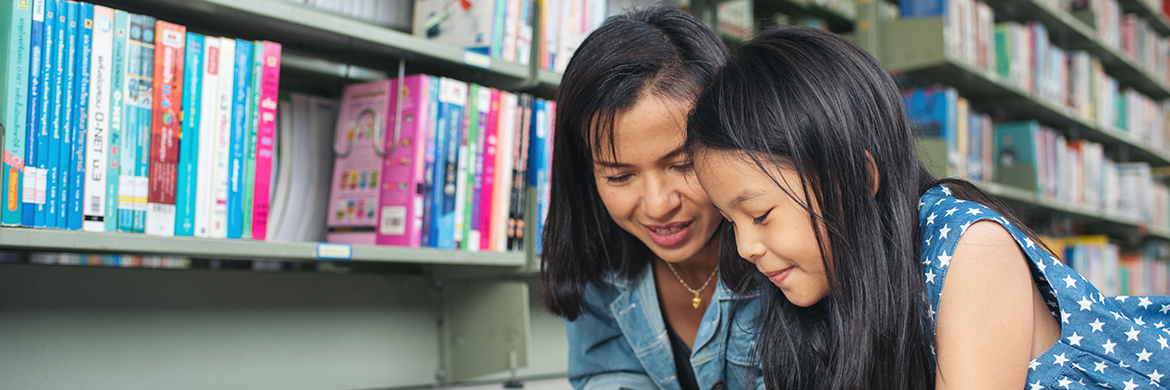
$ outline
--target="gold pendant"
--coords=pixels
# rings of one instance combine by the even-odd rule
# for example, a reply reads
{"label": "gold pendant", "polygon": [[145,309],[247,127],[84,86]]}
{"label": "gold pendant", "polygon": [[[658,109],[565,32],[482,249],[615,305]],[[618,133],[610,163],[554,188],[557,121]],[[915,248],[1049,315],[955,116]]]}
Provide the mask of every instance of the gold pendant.
{"label": "gold pendant", "polygon": [[697,290],[694,294],[695,296],[692,302],[693,302],[693,306],[696,310],[697,309],[701,303],[701,299]]}

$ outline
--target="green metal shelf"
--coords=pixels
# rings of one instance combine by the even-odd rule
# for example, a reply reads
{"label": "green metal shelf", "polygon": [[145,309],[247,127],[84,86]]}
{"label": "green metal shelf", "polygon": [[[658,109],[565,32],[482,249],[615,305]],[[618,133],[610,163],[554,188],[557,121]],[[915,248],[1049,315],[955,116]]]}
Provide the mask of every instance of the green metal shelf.
{"label": "green metal shelf", "polygon": [[1167,16],[1156,10],[1149,4],[1141,0],[1120,0],[1119,3],[1124,13],[1135,13],[1144,19],[1148,21],[1149,25],[1153,27],[1163,36],[1170,36],[1170,20],[1167,19]]}
{"label": "green metal shelf", "polygon": [[97,3],[133,12],[140,12],[189,27],[193,31],[227,35],[247,39],[263,39],[281,43],[287,50],[308,53],[317,58],[382,71],[397,70],[398,59],[405,59],[408,74],[425,73],[449,77],[507,90],[531,91],[549,99],[553,96],[544,94],[555,89],[555,85],[540,82],[548,77],[530,77],[530,67],[469,52],[460,48],[420,38],[407,33],[311,7],[278,0],[98,0]]}
{"label": "green metal shelf", "polygon": [[918,76],[954,87],[978,109],[993,107],[1020,116],[1033,119],[1078,138],[1098,142],[1122,153],[1131,161],[1146,161],[1155,166],[1170,165],[1170,151],[1151,148],[1111,127],[1102,127],[1081,117],[1068,108],[1045,101],[1011,84],[995,73],[978,68],[945,53],[941,18],[892,20],[884,24],[885,36],[882,53],[882,61],[889,70]]}
{"label": "green metal shelf", "polygon": [[[182,237],[158,237],[141,234],[101,233],[49,229],[34,229],[5,227],[0,229],[0,250],[28,250],[155,255],[170,255],[205,258],[258,260],[306,261],[335,259],[318,257],[318,251],[322,244],[331,249],[329,244],[305,242],[286,243],[243,240],[213,239]],[[506,267],[521,267],[527,264],[525,253],[515,252],[504,253],[456,251],[425,248],[412,248],[364,245],[352,245],[352,261],[424,265],[464,265]]]}
{"label": "green metal shelf", "polygon": [[1056,9],[1040,0],[988,0],[987,3],[994,8],[997,20],[1039,21],[1048,29],[1051,42],[1066,50],[1084,50],[1099,58],[1106,71],[1124,85],[1139,91],[1156,100],[1170,98],[1170,86],[1160,81],[1137,63],[1124,55],[1119,49],[1108,46],[1098,38],[1095,30],[1066,11]]}
{"label": "green metal shelf", "polygon": [[[1081,206],[1076,206],[1041,198],[1033,192],[992,182],[976,182],[975,184],[989,193],[1009,203],[1016,203],[1049,211],[1061,213],[1073,216],[1083,221],[1107,224],[1114,228],[1140,232],[1143,225],[1134,219],[1110,215],[1098,209]],[[1152,229],[1148,229],[1145,234],[1146,237],[1170,240],[1170,232]]]}
{"label": "green metal shelf", "polygon": [[830,30],[835,31],[853,31],[856,18],[856,8],[839,5],[831,6],[819,3],[815,0],[758,0],[755,6],[762,11],[770,13],[779,12],[791,15],[796,14],[814,16],[825,20]]}

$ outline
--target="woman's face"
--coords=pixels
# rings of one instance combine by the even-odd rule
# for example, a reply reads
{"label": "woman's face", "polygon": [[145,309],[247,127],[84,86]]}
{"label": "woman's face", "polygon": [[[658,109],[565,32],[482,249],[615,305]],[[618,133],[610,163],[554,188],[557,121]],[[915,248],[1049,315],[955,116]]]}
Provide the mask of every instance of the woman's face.
{"label": "woman's face", "polygon": [[629,110],[616,114],[613,128],[613,154],[607,143],[594,147],[594,174],[599,194],[613,220],[624,229],[639,239],[660,258],[675,263],[690,260],[713,242],[712,238],[720,223],[720,217],[692,175],[692,161],[681,151],[685,137],[686,115],[691,102],[665,98],[645,97]]}
{"label": "woman's face", "polygon": [[[804,195],[804,186],[798,173],[792,169],[765,162],[767,173],[761,170],[746,153],[737,151],[705,150],[695,157],[697,178],[709,198],[726,219],[733,223],[738,251],[741,257],[751,262],[781,290],[789,301],[804,308],[828,296],[829,288],[824,262],[809,213],[803,205],[809,205],[815,211],[820,207],[814,202],[810,204]],[[823,223],[818,221],[817,228],[824,232]],[[772,178],[784,188],[778,187]]]}

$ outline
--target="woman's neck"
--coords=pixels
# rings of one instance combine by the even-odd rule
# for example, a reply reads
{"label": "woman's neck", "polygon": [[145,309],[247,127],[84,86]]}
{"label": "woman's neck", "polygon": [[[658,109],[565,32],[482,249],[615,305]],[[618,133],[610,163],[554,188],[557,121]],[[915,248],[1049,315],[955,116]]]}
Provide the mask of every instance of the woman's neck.
{"label": "woman's neck", "polygon": [[[690,280],[696,279],[703,280],[713,273],[718,263],[718,254],[719,244],[717,239],[714,238],[692,256],[682,261],[669,263],[676,272],[685,279]],[[654,255],[655,262],[666,262],[658,256]]]}

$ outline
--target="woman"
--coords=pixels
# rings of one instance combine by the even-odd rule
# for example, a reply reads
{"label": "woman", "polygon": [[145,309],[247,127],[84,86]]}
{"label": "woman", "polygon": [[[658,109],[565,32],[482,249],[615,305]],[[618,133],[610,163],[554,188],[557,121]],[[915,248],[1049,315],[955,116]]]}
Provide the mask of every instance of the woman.
{"label": "woman", "polygon": [[738,261],[721,270],[718,263],[720,217],[692,176],[689,156],[682,152],[687,114],[703,86],[715,73],[729,54],[718,38],[695,18],[681,11],[655,8],[612,18],[584,40],[567,67],[558,91],[551,180],[551,201],[544,234],[541,276],[545,303],[552,312],[565,318],[570,347],[569,378],[575,388],[690,389],[761,387],[758,367],[747,360],[754,338],[746,332],[754,323],[754,298],[731,293],[748,269]]}

